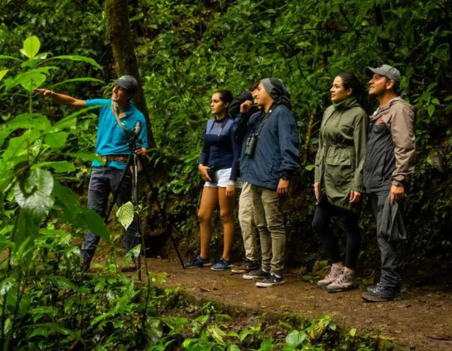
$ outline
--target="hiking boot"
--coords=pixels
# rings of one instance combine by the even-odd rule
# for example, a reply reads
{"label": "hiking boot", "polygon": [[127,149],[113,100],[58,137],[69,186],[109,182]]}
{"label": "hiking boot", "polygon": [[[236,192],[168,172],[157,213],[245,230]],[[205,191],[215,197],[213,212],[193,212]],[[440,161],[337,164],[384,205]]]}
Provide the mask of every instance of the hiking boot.
{"label": "hiking boot", "polygon": [[324,279],[317,282],[317,286],[323,288],[327,287],[327,286],[335,281],[339,276],[343,268],[338,266],[333,265],[329,267],[329,272],[325,277]]}
{"label": "hiking boot", "polygon": [[234,266],[231,270],[232,273],[237,274],[242,274],[250,272],[254,270],[258,270],[259,268],[259,262],[257,261],[253,261],[247,260],[242,263],[242,264],[238,266]]}
{"label": "hiking boot", "polygon": [[284,284],[283,276],[282,275],[280,276],[275,274],[271,274],[268,278],[262,281],[258,282],[256,282],[256,286],[258,287],[265,288],[280,285]]}
{"label": "hiking boot", "polygon": [[393,300],[399,296],[401,291],[400,288],[396,288],[386,287],[380,284],[380,285],[377,284],[374,288],[367,292],[362,295],[362,298],[367,301],[372,302],[384,302]]}
{"label": "hiking boot", "polygon": [[211,268],[211,270],[217,271],[221,271],[229,269],[232,267],[232,264],[228,261],[223,258],[220,258]]}
{"label": "hiking boot", "polygon": [[202,259],[199,255],[189,263],[188,263],[184,266],[189,269],[194,268],[198,268],[207,267],[211,266],[211,263],[206,259]]}
{"label": "hiking boot", "polygon": [[326,287],[329,293],[330,292],[331,293],[344,291],[352,289],[354,286],[354,279],[356,274],[355,271],[344,267],[341,272],[337,279]]}
{"label": "hiking boot", "polygon": [[249,272],[244,274],[243,277],[246,280],[263,280],[267,279],[271,276],[270,272],[267,272],[261,269],[257,269],[259,270],[251,271]]}
{"label": "hiking boot", "polygon": [[381,284],[379,281],[377,284],[371,285],[367,287],[366,291],[369,292],[382,285]]}

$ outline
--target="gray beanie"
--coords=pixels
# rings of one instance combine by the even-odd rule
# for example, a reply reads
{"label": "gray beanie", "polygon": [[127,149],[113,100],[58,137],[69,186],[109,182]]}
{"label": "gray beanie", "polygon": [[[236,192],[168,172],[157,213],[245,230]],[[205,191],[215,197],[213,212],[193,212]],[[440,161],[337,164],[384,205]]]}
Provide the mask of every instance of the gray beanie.
{"label": "gray beanie", "polygon": [[281,79],[273,78],[267,78],[260,80],[265,90],[274,100],[277,106],[281,104],[286,105],[290,109],[291,104],[290,103],[290,92],[284,84]]}
{"label": "gray beanie", "polygon": [[261,82],[264,87],[264,88],[269,95],[275,100],[279,100],[280,96],[285,96],[290,99],[290,95],[289,91],[283,83],[281,79],[273,78],[266,78],[261,80]]}

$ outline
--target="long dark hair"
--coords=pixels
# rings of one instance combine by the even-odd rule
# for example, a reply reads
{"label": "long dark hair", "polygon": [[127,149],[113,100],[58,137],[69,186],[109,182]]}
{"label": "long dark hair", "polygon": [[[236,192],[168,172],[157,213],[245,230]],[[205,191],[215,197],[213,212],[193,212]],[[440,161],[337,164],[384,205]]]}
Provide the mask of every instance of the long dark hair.
{"label": "long dark hair", "polygon": [[220,100],[229,105],[233,100],[233,95],[231,91],[227,90],[220,90],[215,92],[216,93],[220,94]]}
{"label": "long dark hair", "polygon": [[343,86],[345,90],[352,88],[352,95],[350,96],[356,97],[358,102],[365,111],[368,112],[367,93],[363,83],[358,77],[351,73],[347,72],[341,72],[337,76],[341,77]]}

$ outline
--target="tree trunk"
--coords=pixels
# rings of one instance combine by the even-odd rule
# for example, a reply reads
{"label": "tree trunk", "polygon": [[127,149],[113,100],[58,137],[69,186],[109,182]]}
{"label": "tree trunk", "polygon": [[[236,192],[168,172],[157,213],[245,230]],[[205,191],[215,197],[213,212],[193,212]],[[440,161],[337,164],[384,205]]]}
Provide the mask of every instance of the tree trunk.
{"label": "tree trunk", "polygon": [[134,76],[138,82],[138,91],[134,99],[134,104],[144,115],[146,120],[148,137],[149,148],[154,148],[156,145],[153,135],[144,95],[132,38],[128,12],[128,4],[127,0],[106,0],[107,22],[107,35],[112,47],[113,54],[115,61],[115,71],[119,77],[126,74]]}

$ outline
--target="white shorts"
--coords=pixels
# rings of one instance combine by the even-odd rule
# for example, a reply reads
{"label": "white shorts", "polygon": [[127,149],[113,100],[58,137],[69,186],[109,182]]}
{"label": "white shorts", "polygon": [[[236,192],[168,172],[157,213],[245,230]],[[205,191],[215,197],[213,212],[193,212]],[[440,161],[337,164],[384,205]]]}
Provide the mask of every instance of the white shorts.
{"label": "white shorts", "polygon": [[[206,187],[214,187],[212,188],[221,187],[227,187],[231,174],[231,168],[227,168],[229,169],[224,169],[216,171],[215,172],[214,180],[216,180],[217,181],[213,182],[206,181],[204,185]],[[242,187],[242,183],[240,179],[241,178],[238,178],[235,184],[236,189],[237,188],[241,188]]]}

